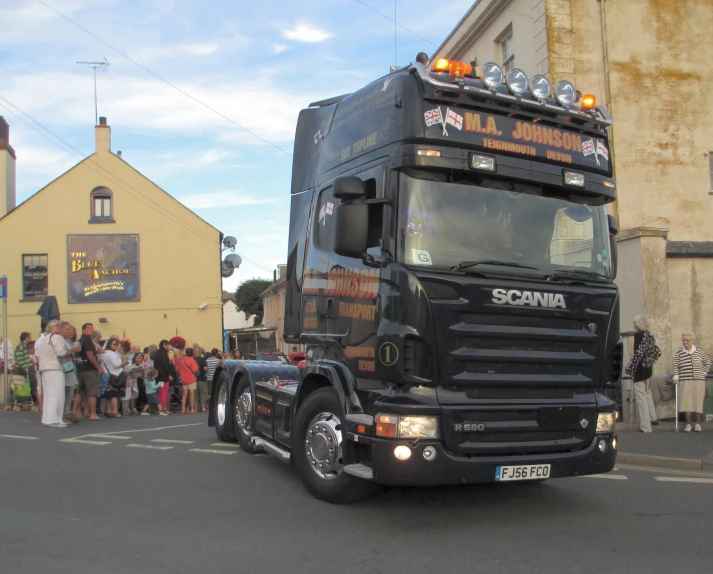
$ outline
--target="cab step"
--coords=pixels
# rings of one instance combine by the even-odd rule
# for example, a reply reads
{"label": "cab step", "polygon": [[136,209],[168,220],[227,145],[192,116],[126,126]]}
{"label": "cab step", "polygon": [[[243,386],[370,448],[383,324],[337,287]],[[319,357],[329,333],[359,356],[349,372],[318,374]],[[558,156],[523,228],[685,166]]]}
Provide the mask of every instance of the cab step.
{"label": "cab step", "polygon": [[362,479],[372,480],[374,477],[372,468],[364,464],[360,463],[351,464],[344,466],[344,472],[346,473]]}
{"label": "cab step", "polygon": [[259,451],[261,450],[276,457],[283,462],[289,464],[291,456],[289,452],[266,440],[258,437],[254,437],[250,439],[251,446],[256,450]]}

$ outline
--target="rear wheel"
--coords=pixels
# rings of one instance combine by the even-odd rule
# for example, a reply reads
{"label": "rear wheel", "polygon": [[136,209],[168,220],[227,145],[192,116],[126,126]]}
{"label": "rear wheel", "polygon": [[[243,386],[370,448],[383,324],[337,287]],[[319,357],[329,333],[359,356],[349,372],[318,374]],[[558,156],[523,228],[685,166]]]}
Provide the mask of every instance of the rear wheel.
{"label": "rear wheel", "polygon": [[243,377],[234,395],[233,407],[234,421],[234,427],[238,442],[242,450],[249,454],[255,454],[257,451],[250,444],[250,438],[254,431],[254,404],[250,382],[247,378]]}
{"label": "rear wheel", "polygon": [[334,504],[346,504],[367,496],[372,491],[372,484],[343,472],[342,445],[342,421],[344,416],[337,394],[330,388],[324,388],[316,391],[308,396],[298,410],[293,435],[292,454],[295,467],[304,485],[314,497]]}
{"label": "rear wheel", "polygon": [[229,400],[229,381],[226,372],[222,371],[219,376],[217,383],[217,396],[214,405],[214,417],[216,434],[219,440],[223,442],[235,442],[235,435],[233,431],[233,425],[232,406]]}

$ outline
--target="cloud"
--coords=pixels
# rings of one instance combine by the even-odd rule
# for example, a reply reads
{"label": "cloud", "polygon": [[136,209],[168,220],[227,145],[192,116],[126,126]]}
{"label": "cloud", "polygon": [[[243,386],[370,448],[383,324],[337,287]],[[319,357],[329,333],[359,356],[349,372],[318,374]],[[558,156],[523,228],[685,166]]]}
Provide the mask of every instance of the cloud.
{"label": "cloud", "polygon": [[222,150],[217,150],[211,149],[204,152],[202,156],[199,158],[199,162],[204,165],[211,165],[220,162],[224,160],[233,158],[235,155],[234,153]]}
{"label": "cloud", "polygon": [[282,29],[282,34],[286,39],[298,42],[309,43],[318,43],[327,40],[333,36],[333,34],[310,24],[302,23],[297,23],[291,29]]}
{"label": "cloud", "polygon": [[185,56],[209,56],[214,54],[219,50],[220,46],[216,41],[211,43],[166,44],[150,46],[141,46],[132,51],[131,56],[144,65],[148,65],[156,62],[162,60],[183,58]]}
{"label": "cloud", "polygon": [[279,54],[290,49],[290,46],[280,43],[277,43],[273,44],[272,49],[274,54]]}
{"label": "cloud", "polygon": [[265,198],[257,198],[244,195],[239,192],[226,190],[221,191],[193,194],[175,198],[190,209],[208,209],[272,203],[275,199]]}

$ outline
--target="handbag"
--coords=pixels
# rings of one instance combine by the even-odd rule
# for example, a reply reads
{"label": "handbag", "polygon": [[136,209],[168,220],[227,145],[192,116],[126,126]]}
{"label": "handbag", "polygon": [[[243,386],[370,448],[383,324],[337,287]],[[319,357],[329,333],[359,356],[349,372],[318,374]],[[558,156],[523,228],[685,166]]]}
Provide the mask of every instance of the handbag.
{"label": "handbag", "polygon": [[125,389],[126,385],[126,379],[125,374],[123,371],[118,375],[114,375],[110,373],[109,376],[109,385],[115,390],[120,391]]}
{"label": "handbag", "polygon": [[[65,374],[74,372],[75,369],[72,355],[70,354],[64,357],[57,357],[58,360],[61,366],[62,370]],[[53,333],[50,337],[50,344],[52,339],[54,335]]]}

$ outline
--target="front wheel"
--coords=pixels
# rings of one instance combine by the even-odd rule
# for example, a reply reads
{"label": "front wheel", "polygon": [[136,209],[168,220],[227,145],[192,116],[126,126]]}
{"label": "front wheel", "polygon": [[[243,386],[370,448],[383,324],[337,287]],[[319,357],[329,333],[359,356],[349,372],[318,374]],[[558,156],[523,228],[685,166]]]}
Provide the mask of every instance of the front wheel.
{"label": "front wheel", "polygon": [[292,450],[294,465],[301,480],[307,489],[314,497],[331,503],[342,504],[353,502],[368,495],[372,489],[372,484],[345,473],[342,455],[342,421],[344,416],[337,394],[330,388],[324,388],[316,391],[308,396],[298,410],[294,428]]}
{"label": "front wheel", "polygon": [[233,425],[232,406],[229,400],[229,381],[226,372],[222,371],[219,376],[217,383],[217,396],[214,405],[214,417],[216,434],[219,440],[223,442],[235,442],[235,435],[233,431]]}

